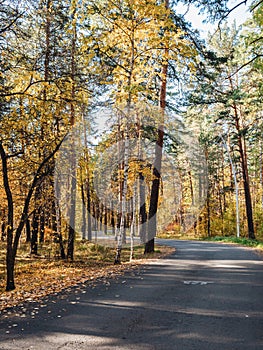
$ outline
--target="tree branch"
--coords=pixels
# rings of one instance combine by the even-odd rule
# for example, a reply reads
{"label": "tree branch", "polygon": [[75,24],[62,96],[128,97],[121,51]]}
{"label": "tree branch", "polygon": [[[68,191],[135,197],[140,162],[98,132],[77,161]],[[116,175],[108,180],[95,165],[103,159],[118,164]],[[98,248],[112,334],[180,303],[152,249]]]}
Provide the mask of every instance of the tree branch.
{"label": "tree branch", "polygon": [[[0,92],[0,97],[7,97],[19,95],[24,95],[30,88],[31,87],[34,85],[45,82],[47,81],[43,79],[44,80],[32,81],[32,78],[28,85],[23,91],[11,92],[6,93],[4,92]],[[51,82],[55,82],[53,81],[48,81]]]}
{"label": "tree branch", "polygon": [[14,241],[14,255],[16,255],[16,253],[19,241],[23,228],[28,217],[28,212],[31,199],[35,189],[39,182],[42,178],[44,174],[41,173],[43,168],[54,156],[56,154],[67,135],[67,133],[60,141],[56,146],[52,152],[45,158],[44,159],[39,166],[35,174],[27,195],[25,200],[23,210],[18,227],[17,227],[15,236]]}
{"label": "tree branch", "polygon": [[5,27],[1,29],[0,30],[0,34],[4,33],[6,31],[10,28],[11,28],[14,23],[21,17],[23,17],[21,16],[25,13],[22,13],[15,18],[14,19],[14,20]]}
{"label": "tree branch", "polygon": [[263,0],[260,0],[258,3],[251,8],[251,12],[255,10],[262,2],[263,4]]}
{"label": "tree branch", "polygon": [[232,8],[219,20],[218,25],[218,30],[220,30],[220,25],[229,14],[233,11],[240,6],[244,4],[246,5],[247,1],[248,0],[243,0],[245,1],[242,1],[238,4],[236,5]]}
{"label": "tree branch", "polygon": [[226,80],[232,77],[242,69],[257,59],[257,58],[262,57],[263,57],[263,54],[256,54],[256,56],[252,58],[252,59],[241,66],[233,73],[231,74],[227,77],[224,79]]}
{"label": "tree branch", "polygon": [[251,45],[263,39],[263,36],[260,37],[256,39],[251,42],[250,41],[250,45]]}

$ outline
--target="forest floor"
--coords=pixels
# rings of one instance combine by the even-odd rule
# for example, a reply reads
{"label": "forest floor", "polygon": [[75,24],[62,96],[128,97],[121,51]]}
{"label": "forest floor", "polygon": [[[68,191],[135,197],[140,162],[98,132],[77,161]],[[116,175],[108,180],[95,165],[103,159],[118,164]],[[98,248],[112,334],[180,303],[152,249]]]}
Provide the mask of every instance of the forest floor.
{"label": "forest floor", "polygon": [[20,246],[16,261],[15,277],[16,289],[10,292],[5,292],[5,242],[0,242],[0,311],[13,307],[27,301],[38,300],[49,295],[55,295],[63,290],[88,281],[95,285],[97,281],[105,280],[116,277],[145,263],[150,259],[159,259],[172,253],[174,248],[163,246],[156,246],[155,253],[145,256],[143,253],[143,246],[136,246],[134,249],[134,259],[130,262],[130,249],[124,248],[122,252],[122,263],[119,265],[113,265],[115,250],[116,249],[82,241],[76,243],[74,261],[60,260],[54,256],[51,258],[52,252],[46,256],[40,252],[47,252],[47,247],[43,246],[39,249],[40,253],[37,257],[28,255],[29,245],[25,243]]}

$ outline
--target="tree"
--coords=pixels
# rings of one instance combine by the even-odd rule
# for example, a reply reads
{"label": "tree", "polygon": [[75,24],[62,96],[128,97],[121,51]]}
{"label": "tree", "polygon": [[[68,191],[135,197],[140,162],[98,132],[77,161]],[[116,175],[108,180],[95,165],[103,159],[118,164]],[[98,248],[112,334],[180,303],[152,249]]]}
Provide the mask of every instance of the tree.
{"label": "tree", "polygon": [[9,291],[15,289],[14,272],[15,260],[18,247],[19,240],[23,229],[25,225],[28,218],[28,213],[31,199],[35,189],[39,184],[45,175],[42,171],[44,167],[53,157],[58,150],[61,142],[57,145],[51,153],[45,158],[42,161],[39,165],[34,175],[28,192],[25,199],[21,216],[19,222],[18,227],[14,230],[14,205],[12,192],[10,187],[10,183],[8,167],[8,158],[11,156],[7,154],[1,140],[0,145],[0,152],[2,163],[3,178],[4,186],[8,203],[8,216],[7,239],[7,248],[6,261],[7,275],[6,290]]}
{"label": "tree", "polygon": [[[163,59],[161,77],[161,82],[159,100],[159,104],[161,116],[161,123],[158,127],[158,135],[156,143],[155,154],[155,158],[153,166],[153,177],[154,177],[151,189],[150,205],[149,210],[149,221],[148,232],[151,238],[149,240],[145,245],[145,254],[148,253],[154,252],[154,238],[157,232],[157,228],[156,215],[158,207],[159,193],[162,159],[162,155],[164,132],[164,122],[166,103],[167,78],[168,70],[169,46],[169,41],[164,39],[164,44]],[[169,0],[165,0],[165,7],[168,11],[169,7]]]}
{"label": "tree", "polygon": [[[253,201],[250,180],[252,173],[252,154],[249,145],[255,141],[253,135],[258,126],[257,119],[257,107],[255,91],[254,71],[250,64],[253,62],[248,57],[247,50],[242,43],[244,39],[240,40],[244,35],[240,36],[235,27],[229,28],[225,26],[220,33],[216,33],[211,37],[210,44],[210,51],[209,56],[213,65],[205,71],[203,71],[203,82],[199,81],[199,87],[195,90],[201,92],[200,98],[194,99],[192,101],[202,107],[203,111],[207,116],[208,121],[212,118],[212,122],[221,125],[221,133],[227,137],[230,143],[229,148],[234,162],[238,162],[238,169],[242,177],[239,181],[242,181],[244,190],[245,198],[247,225],[248,236],[253,239],[255,235],[253,211]],[[227,190],[227,186],[222,181],[222,188],[221,192],[224,196],[223,199],[225,204],[225,194]],[[218,195],[219,204],[222,196]],[[231,170],[229,175],[234,176]],[[250,79],[247,79],[248,71]],[[218,171],[216,167],[213,172]]]}
{"label": "tree", "polygon": [[[68,62],[68,56],[59,56],[58,51],[62,50],[66,53],[67,43],[58,41],[58,33],[54,30],[63,27],[63,20],[68,16],[62,15],[60,11],[69,9],[68,3],[63,8],[60,1],[52,2],[46,0],[27,8],[19,17],[20,23],[12,22],[15,28],[8,26],[9,32],[4,32],[8,39],[8,45],[3,56],[3,63],[6,68],[1,89],[1,97],[5,106],[5,110],[1,115],[1,133],[0,137],[3,181],[8,205],[7,254],[7,290],[14,290],[14,268],[19,239],[31,213],[35,213],[32,247],[35,254],[37,250],[37,236],[39,228],[43,238],[44,220],[42,214],[43,208],[47,209],[47,202],[42,201],[43,197],[54,199],[53,182],[52,178],[54,169],[54,156],[57,152],[64,137],[70,128],[72,116],[72,108],[83,111],[86,96],[84,90],[79,86],[73,97],[71,80],[72,76],[72,60]],[[32,27],[31,16],[36,11],[37,15],[36,20],[36,27]],[[14,230],[14,219],[19,222],[18,227]],[[36,29],[40,32],[44,31],[44,35],[38,37]],[[50,216],[55,205],[51,205],[49,214]],[[22,190],[22,194],[18,192],[19,185]],[[33,196],[36,203],[31,202]],[[56,52],[52,57],[51,52]],[[77,105],[83,107],[78,109]],[[44,11],[39,11],[40,7]]]}
{"label": "tree", "polygon": [[[174,22],[171,11],[165,3],[158,4],[154,1],[147,2],[127,1],[120,3],[116,1],[110,2],[110,6],[94,5],[96,15],[95,19],[100,23],[100,27],[106,30],[98,37],[93,34],[97,43],[97,50],[104,62],[112,67],[111,80],[116,90],[111,89],[112,98],[118,110],[121,110],[123,115],[121,128],[123,133],[125,142],[126,127],[135,123],[132,119],[130,111],[138,109],[144,104],[149,104],[150,108],[159,105],[159,111],[162,117],[152,121],[157,131],[155,136],[158,144],[155,165],[153,165],[154,172],[153,177],[153,193],[150,207],[151,215],[151,220],[154,224],[158,203],[158,194],[159,182],[155,176],[160,171],[163,126],[166,86],[166,77],[169,58],[179,64],[179,58],[183,57],[187,61],[195,54],[183,32]],[[153,237],[156,231],[149,226],[151,232],[149,236]],[[141,126],[148,122],[140,117]],[[125,181],[123,186],[125,190]]]}
{"label": "tree", "polygon": [[[225,87],[222,92],[228,94],[227,106],[229,109],[229,116],[233,121],[236,131],[237,145],[240,156],[240,161],[242,172],[243,183],[245,195],[248,232],[249,238],[255,238],[252,203],[248,167],[246,132],[245,131],[247,127],[246,123],[244,123],[245,118],[244,111],[242,107],[242,98],[240,92],[240,78],[237,74],[233,75],[233,71],[236,71],[235,57],[231,58],[235,49],[234,46],[236,44],[237,33],[233,30],[232,38],[229,30],[225,29],[223,34],[226,35],[227,39],[222,38],[221,42],[224,46],[224,48],[220,47],[221,52],[225,49],[225,55],[229,55],[228,63],[225,72],[228,85],[227,90]],[[228,39],[229,47],[225,44]],[[224,115],[224,111],[223,113],[220,115]]]}

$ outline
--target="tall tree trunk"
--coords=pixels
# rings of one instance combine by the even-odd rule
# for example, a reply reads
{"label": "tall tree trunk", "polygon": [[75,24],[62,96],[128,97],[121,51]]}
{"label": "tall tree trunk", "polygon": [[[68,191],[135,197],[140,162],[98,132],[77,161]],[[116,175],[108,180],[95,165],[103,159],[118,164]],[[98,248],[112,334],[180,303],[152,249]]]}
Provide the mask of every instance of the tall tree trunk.
{"label": "tall tree trunk", "polygon": [[6,225],[5,218],[4,218],[1,225],[1,241],[5,241],[6,233]]}
{"label": "tall tree trunk", "polygon": [[[119,184],[119,193],[120,225],[117,236],[117,246],[114,264],[121,264],[121,256],[122,246],[126,241],[126,219],[127,207],[126,200],[128,185],[127,180],[128,182],[129,156],[129,147],[128,124],[128,120],[130,116],[131,104],[132,101],[131,96],[131,86],[132,78],[134,67],[135,54],[134,41],[134,35],[131,39],[131,44],[132,48],[131,51],[130,64],[130,68],[127,88],[129,92],[128,96],[127,105],[127,113],[120,118],[120,115],[118,118],[118,131],[119,139],[121,134],[123,134],[123,141],[124,145],[122,146],[123,150],[123,162],[120,161],[121,154],[120,153],[120,142],[118,142],[118,163],[120,166],[122,162],[123,164],[123,179],[120,175]],[[122,126],[123,130],[121,133],[121,125],[120,121],[122,119]],[[120,174],[120,168],[119,171]]]}
{"label": "tall tree trunk", "polygon": [[26,221],[26,241],[28,244],[31,240],[31,228],[30,221],[28,218]]}
{"label": "tall tree trunk", "polygon": [[134,186],[133,197],[131,205],[132,206],[131,211],[132,215],[130,229],[130,260],[131,262],[134,256],[134,242],[136,223],[136,207],[137,189],[137,183],[135,179],[134,184]]}
{"label": "tall tree trunk", "polygon": [[53,233],[57,235],[59,244],[60,252],[60,258],[64,260],[66,257],[65,251],[63,243],[63,239],[61,231],[61,217],[58,202],[55,198],[52,204],[52,229]]}
{"label": "tall tree trunk", "polygon": [[39,226],[39,234],[40,232],[39,242],[43,243],[44,242],[45,234],[45,211],[43,207],[42,207],[40,211]]}
{"label": "tall tree trunk", "polygon": [[90,184],[90,179],[88,174],[87,183],[87,203],[88,219],[88,223],[87,221],[88,227],[88,233],[87,237],[88,241],[91,241],[92,239],[92,229],[91,206],[91,201]]}
{"label": "tall tree trunk", "polygon": [[142,142],[142,128],[140,115],[138,115],[137,118],[137,127],[138,149],[138,158],[139,164],[138,185],[138,202],[139,206],[138,211],[138,230],[141,243],[146,243],[147,223],[146,199],[145,190],[145,179],[143,173],[144,167],[142,149],[141,140]]}
{"label": "tall tree trunk", "polygon": [[[250,184],[248,170],[247,158],[246,141],[244,137],[243,139],[243,151],[240,147],[240,152],[242,160],[242,173],[243,177],[246,203],[247,223],[248,225],[248,237],[252,239],[255,239],[255,233],[253,217],[253,213],[252,202]],[[242,138],[241,140],[241,145],[242,143]]]}
{"label": "tall tree trunk", "polygon": [[76,172],[74,168],[75,168],[75,159],[71,162],[73,163],[71,183],[70,196],[69,218],[68,242],[67,253],[67,258],[73,261],[74,259],[74,253],[75,233],[75,222],[76,202]]}
{"label": "tall tree trunk", "polygon": [[[189,183],[190,187],[191,200],[191,204],[193,207],[194,209],[195,203],[194,191],[193,182],[192,173],[190,169],[188,172]],[[194,213],[194,225],[193,223],[194,233],[196,236],[197,232],[197,219]]]}
{"label": "tall tree trunk", "polygon": [[227,152],[230,164],[231,181],[232,183],[232,178],[234,178],[235,189],[235,193],[236,211],[236,234],[238,238],[240,235],[240,224],[239,205],[239,190],[237,178],[236,169],[234,162],[233,162],[229,148],[226,142],[222,136],[221,134],[220,137]]}
{"label": "tall tree trunk", "polygon": [[[155,151],[155,158],[153,166],[153,179],[151,188],[150,203],[148,218],[148,240],[145,245],[145,249],[144,254],[154,252],[154,238],[157,232],[157,214],[159,195],[160,180],[161,174],[162,154],[164,135],[164,119],[166,103],[167,78],[168,68],[168,62],[169,50],[168,43],[166,43],[167,47],[165,47],[164,52],[163,64],[162,71],[162,80],[160,90],[159,105],[162,119],[160,124],[158,127],[158,131],[156,144]],[[165,0],[165,5],[168,10],[169,7],[169,0]]]}
{"label": "tall tree trunk", "polygon": [[121,254],[123,241],[125,240],[125,234],[126,212],[126,200],[127,190],[128,172],[129,164],[128,162],[129,158],[128,153],[129,155],[129,143],[127,127],[127,122],[125,119],[124,124],[124,149],[123,174],[122,184],[121,201],[120,224],[119,233],[117,239],[117,247],[115,259],[114,264],[120,264],[121,260]]}
{"label": "tall tree trunk", "polygon": [[247,160],[245,139],[242,140],[241,132],[239,123],[239,119],[238,112],[236,106],[234,106],[235,120],[236,128],[238,135],[238,144],[240,156],[243,182],[245,195],[246,213],[247,217],[248,233],[248,237],[252,239],[255,239],[255,235],[253,217],[253,213],[251,196],[249,179],[248,170]]}
{"label": "tall tree trunk", "polygon": [[112,234],[115,238],[116,240],[116,234],[115,229],[116,231],[115,224],[116,221],[115,216],[114,205],[113,201],[111,201],[110,220],[112,230]]}
{"label": "tall tree trunk", "polygon": [[[84,163],[85,170],[85,174],[86,194],[87,201],[86,205],[87,215],[87,237],[88,241],[92,241],[92,225],[91,204],[91,200],[90,179],[90,159],[88,147],[87,130],[86,121],[84,116],[84,112],[83,110],[82,117],[82,121],[84,132],[84,157],[85,165]],[[85,198],[85,193],[83,193],[83,198]]]}
{"label": "tall tree trunk", "polygon": [[106,204],[105,203],[104,210],[104,234],[107,235],[107,231],[108,219],[108,212]]}
{"label": "tall tree trunk", "polygon": [[103,205],[103,203],[101,202],[99,206],[99,231],[102,231],[103,223],[103,208],[104,210]]}
{"label": "tall tree trunk", "polygon": [[[51,16],[50,14],[52,10],[52,4],[51,0],[46,0],[45,17],[45,45],[44,68],[44,80],[47,84],[50,80],[50,64],[51,46],[50,42],[51,34]],[[35,209],[38,214],[38,218],[39,224],[38,226],[39,230],[39,241],[42,242],[44,241],[45,221],[46,211],[46,207],[42,204],[40,204],[40,207]],[[44,197],[45,199],[45,194],[48,190],[48,183],[43,182],[39,190],[38,195],[42,203]],[[45,116],[42,123],[41,132],[41,141],[45,144],[45,134],[47,133],[48,125]],[[43,90],[44,111],[48,110],[47,103],[48,98],[47,93],[47,86],[45,83]],[[31,250],[36,252],[32,254],[37,254],[37,243],[33,248],[31,243]],[[45,158],[47,154],[47,151],[44,147],[40,152],[43,152]],[[31,235],[38,235],[36,232]]]}
{"label": "tall tree trunk", "polygon": [[211,223],[210,206],[210,190],[208,187],[207,194],[207,200],[206,204],[207,214],[207,236],[210,237],[211,237]]}
{"label": "tall tree trunk", "polygon": [[[245,136],[242,136],[241,132],[240,121],[240,117],[239,113],[238,108],[235,102],[234,102],[232,107],[234,112],[234,117],[237,134],[238,146],[242,171],[242,175],[245,195],[246,212],[247,218],[248,233],[248,237],[255,240],[255,235],[253,217],[253,213],[251,195],[249,179],[247,159],[246,146]],[[231,77],[229,81],[232,91],[234,91],[234,84]]]}
{"label": "tall tree trunk", "polygon": [[12,247],[13,242],[14,218],[14,209],[13,198],[9,183],[8,175],[7,158],[4,148],[0,140],[0,152],[2,163],[2,167],[3,179],[5,191],[7,197],[8,207],[7,234],[7,238],[6,261],[6,291],[10,291],[15,289],[14,274],[14,270],[15,258],[14,253]]}
{"label": "tall tree trunk", "polygon": [[81,187],[81,194],[82,202],[81,200],[82,212],[82,227],[81,225],[82,239],[85,240],[86,238],[86,228],[87,224],[86,215],[86,201],[85,196],[84,185],[82,182]]}
{"label": "tall tree trunk", "polygon": [[260,142],[260,161],[259,168],[260,176],[261,198],[261,207],[263,210],[263,143],[261,139]]}
{"label": "tall tree trunk", "polygon": [[32,222],[32,228],[31,243],[31,247],[30,254],[35,255],[39,254],[38,253],[38,241],[39,223],[40,217],[38,208],[35,208],[34,210]]}
{"label": "tall tree trunk", "polygon": [[140,239],[142,243],[145,243],[146,238],[146,234],[147,230],[146,231],[147,216],[146,205],[145,186],[145,180],[142,171],[140,171],[139,176],[139,233]]}
{"label": "tall tree trunk", "polygon": [[[67,251],[67,258],[74,261],[74,253],[75,231],[75,226],[76,204],[76,190],[77,186],[76,175],[76,159],[75,148],[74,135],[72,139],[71,166],[70,181],[70,196],[69,219],[68,244]],[[76,23],[74,22],[76,13],[76,6],[73,10],[73,22],[71,46],[71,99],[70,108],[71,112],[70,121],[70,125],[73,127],[75,124],[75,87],[76,65],[76,44],[77,36]]]}

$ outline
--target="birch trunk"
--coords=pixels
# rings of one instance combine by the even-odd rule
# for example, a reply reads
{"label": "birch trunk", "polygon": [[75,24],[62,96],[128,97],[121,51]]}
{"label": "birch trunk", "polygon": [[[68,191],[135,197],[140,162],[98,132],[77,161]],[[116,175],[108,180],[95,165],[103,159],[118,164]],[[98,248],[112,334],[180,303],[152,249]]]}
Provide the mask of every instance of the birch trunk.
{"label": "birch trunk", "polygon": [[131,262],[134,256],[134,241],[136,225],[136,207],[137,189],[137,182],[135,179],[134,183],[134,187],[132,205],[132,217],[130,233],[130,260]]}
{"label": "birch trunk", "polygon": [[[121,260],[121,253],[123,241],[123,239],[125,232],[125,226],[126,206],[127,186],[128,174],[129,162],[128,164],[129,158],[129,141],[128,137],[127,128],[125,124],[124,127],[124,155],[123,176],[123,182],[121,198],[121,213],[119,233],[117,239],[117,249],[114,264],[120,264]],[[125,123],[126,125],[126,120]]]}

